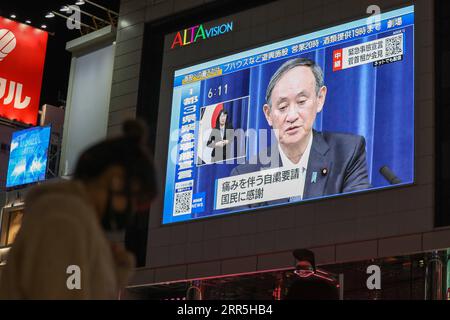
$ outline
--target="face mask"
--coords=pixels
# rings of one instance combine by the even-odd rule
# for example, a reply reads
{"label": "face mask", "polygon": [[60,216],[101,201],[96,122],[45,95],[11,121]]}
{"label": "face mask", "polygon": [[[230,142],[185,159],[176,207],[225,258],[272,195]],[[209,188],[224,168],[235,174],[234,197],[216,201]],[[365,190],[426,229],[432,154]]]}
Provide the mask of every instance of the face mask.
{"label": "face mask", "polygon": [[107,206],[104,215],[102,219],[102,224],[103,228],[107,231],[118,232],[123,232],[126,228],[130,222],[133,215],[134,214],[131,207],[131,200],[129,196],[127,196],[127,205],[124,211],[120,211],[116,210],[113,206],[113,197],[114,191],[108,190]]}

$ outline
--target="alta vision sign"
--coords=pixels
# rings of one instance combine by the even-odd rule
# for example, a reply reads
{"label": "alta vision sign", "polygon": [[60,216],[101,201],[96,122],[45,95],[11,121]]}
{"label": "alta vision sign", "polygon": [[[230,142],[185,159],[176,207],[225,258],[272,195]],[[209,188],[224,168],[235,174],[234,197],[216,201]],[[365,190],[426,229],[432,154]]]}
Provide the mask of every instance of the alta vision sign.
{"label": "alta vision sign", "polygon": [[200,40],[205,40],[225,34],[233,31],[233,22],[229,22],[224,24],[207,29],[202,25],[198,25],[184,30],[177,33],[172,44],[171,49],[178,47],[183,47],[195,43]]}

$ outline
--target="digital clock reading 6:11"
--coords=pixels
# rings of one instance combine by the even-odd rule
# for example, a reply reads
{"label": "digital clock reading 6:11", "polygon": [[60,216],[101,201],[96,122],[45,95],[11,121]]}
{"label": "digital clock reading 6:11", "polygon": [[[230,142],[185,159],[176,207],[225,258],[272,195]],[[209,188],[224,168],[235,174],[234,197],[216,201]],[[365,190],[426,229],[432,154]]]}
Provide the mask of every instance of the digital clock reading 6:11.
{"label": "digital clock reading 6:11", "polygon": [[228,84],[224,85],[221,85],[216,88],[210,88],[208,92],[208,98],[210,99],[217,96],[218,97],[228,94]]}

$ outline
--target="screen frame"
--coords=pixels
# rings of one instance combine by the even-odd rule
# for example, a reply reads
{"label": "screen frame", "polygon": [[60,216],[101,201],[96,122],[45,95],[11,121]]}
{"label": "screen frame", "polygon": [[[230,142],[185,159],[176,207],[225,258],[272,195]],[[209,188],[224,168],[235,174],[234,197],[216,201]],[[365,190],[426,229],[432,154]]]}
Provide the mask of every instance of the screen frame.
{"label": "screen frame", "polygon": [[[150,83],[161,83],[162,75],[162,66],[165,40],[166,36],[195,24],[211,22],[247,10],[272,2],[276,2],[276,0],[270,1],[252,1],[258,4],[239,7],[236,1],[226,1],[225,9],[218,14],[214,12],[206,13],[213,8],[217,9],[220,5],[207,5],[203,8],[189,10],[189,14],[181,13],[166,19],[150,22],[145,25],[141,72],[138,97],[137,116],[148,122],[151,128],[149,144],[154,154],[157,146],[158,116],[160,108],[160,100],[161,86],[155,86],[151,87]],[[410,188],[417,186],[417,161],[416,157],[417,149],[417,76],[416,60],[417,56],[417,47],[416,42],[417,34],[417,6],[413,1],[399,5],[383,7],[384,12],[405,8],[409,6],[415,6],[414,37],[414,71],[414,119],[413,123],[414,127],[413,156],[413,178],[411,182],[341,194],[332,195],[309,199],[296,203],[288,203],[280,205],[273,205],[247,210],[233,211],[232,213],[215,215],[198,218],[191,220],[163,223],[164,205],[162,200],[161,210],[157,212],[159,216],[159,228],[166,228],[182,224],[198,223],[215,219],[235,217],[239,214],[246,214],[261,213],[265,211],[272,211],[277,208],[283,208],[303,205],[314,202],[318,202],[338,198],[346,198],[378,192],[388,192],[393,189]],[[242,49],[234,49],[222,54],[217,55],[210,59],[193,60],[188,63],[170,67],[170,83],[165,84],[173,88],[175,71],[222,58],[286,40],[302,35],[306,35],[332,27],[338,26],[364,18],[361,14],[330,24],[326,24],[301,32],[294,32],[286,36],[276,38],[256,44],[250,45]],[[169,141],[159,141],[159,145],[164,147],[163,171],[159,177],[162,181],[160,192],[164,195],[166,183],[167,159],[169,151],[166,147]],[[148,108],[149,104],[157,106],[156,110]],[[170,123],[172,110],[170,110],[168,118]],[[173,96],[171,94],[170,99],[172,107]],[[228,8],[230,4],[235,7]],[[196,19],[201,15],[202,19]],[[153,58],[158,58],[152,62]]]}

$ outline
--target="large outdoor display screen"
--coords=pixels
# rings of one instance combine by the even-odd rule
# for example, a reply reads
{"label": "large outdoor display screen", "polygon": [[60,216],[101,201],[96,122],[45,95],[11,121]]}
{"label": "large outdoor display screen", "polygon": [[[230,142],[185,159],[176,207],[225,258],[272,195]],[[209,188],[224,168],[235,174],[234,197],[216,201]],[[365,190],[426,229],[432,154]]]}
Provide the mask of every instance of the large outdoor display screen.
{"label": "large outdoor display screen", "polygon": [[163,224],[197,219],[313,200],[333,196],[414,183],[414,6],[381,14],[372,20],[366,18],[324,30],[286,40],[175,71],[163,215]]}
{"label": "large outdoor display screen", "polygon": [[20,131],[14,132],[11,143],[6,186],[9,188],[45,180],[48,160],[48,150],[50,141],[51,127],[36,127]]}

